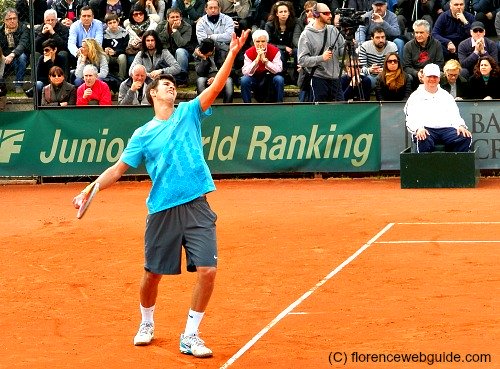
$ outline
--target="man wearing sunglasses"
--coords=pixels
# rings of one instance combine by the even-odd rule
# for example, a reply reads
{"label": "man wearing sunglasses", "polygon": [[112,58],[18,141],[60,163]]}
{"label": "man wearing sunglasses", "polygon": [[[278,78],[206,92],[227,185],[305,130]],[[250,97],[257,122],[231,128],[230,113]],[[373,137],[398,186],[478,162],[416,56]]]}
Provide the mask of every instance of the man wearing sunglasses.
{"label": "man wearing sunglasses", "polygon": [[498,64],[498,50],[495,42],[485,37],[486,33],[484,23],[476,21],[472,23],[470,33],[471,37],[461,42],[458,47],[458,58],[462,67],[461,74],[463,77],[468,78],[473,73],[473,69],[480,57],[485,56],[492,56]]}
{"label": "man wearing sunglasses", "polygon": [[306,26],[299,39],[298,46],[298,64],[303,69],[302,74],[306,76],[302,84],[301,101],[308,102],[343,101],[343,96],[339,78],[340,74],[339,60],[343,52],[345,40],[336,27],[331,24],[332,20],[332,14],[328,6],[323,3],[318,3],[314,9],[313,14],[315,18],[314,22]]}

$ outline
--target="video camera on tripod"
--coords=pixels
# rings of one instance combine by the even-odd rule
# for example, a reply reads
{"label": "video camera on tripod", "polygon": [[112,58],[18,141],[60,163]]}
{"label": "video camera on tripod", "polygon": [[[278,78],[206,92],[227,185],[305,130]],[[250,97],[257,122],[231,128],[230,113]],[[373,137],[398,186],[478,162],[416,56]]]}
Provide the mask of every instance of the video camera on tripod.
{"label": "video camera on tripod", "polygon": [[360,26],[366,24],[366,11],[357,11],[353,8],[338,8],[334,13],[340,15],[339,21],[339,25],[344,36],[353,40],[356,29]]}

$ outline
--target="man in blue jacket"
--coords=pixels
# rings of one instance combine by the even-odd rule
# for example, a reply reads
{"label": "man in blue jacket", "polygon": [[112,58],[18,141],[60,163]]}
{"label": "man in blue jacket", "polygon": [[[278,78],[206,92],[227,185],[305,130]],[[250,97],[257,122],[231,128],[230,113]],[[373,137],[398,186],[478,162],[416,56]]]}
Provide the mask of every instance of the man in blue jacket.
{"label": "man in blue jacket", "polygon": [[451,59],[458,59],[457,52],[459,43],[470,36],[470,26],[475,20],[474,15],[468,12],[464,11],[464,0],[450,0],[450,9],[444,12],[437,18],[432,31],[432,36],[440,42],[443,50],[443,54],[445,61]]}

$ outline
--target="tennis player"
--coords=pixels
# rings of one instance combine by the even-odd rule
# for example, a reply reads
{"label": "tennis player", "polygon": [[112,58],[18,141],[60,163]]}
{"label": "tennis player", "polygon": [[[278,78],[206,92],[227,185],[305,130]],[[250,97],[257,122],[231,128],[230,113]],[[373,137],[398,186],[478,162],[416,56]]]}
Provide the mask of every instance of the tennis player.
{"label": "tennis player", "polygon": [[[142,319],[133,345],[148,345],[154,339],[154,313],[159,283],[163,275],[181,274],[181,251],[185,248],[188,272],[197,272],[198,277],[194,289],[184,333],[180,335],[180,352],[198,357],[211,357],[212,352],[198,335],[198,329],[213,291],[217,265],[217,251],[215,225],[217,215],[211,210],[204,194],[215,190],[215,186],[204,158],[201,134],[201,120],[211,114],[211,105],[225,85],[236,56],[246,41],[249,31],[244,31],[239,38],[233,33],[228,55],[211,85],[192,101],[180,103],[175,109],[174,104],[177,95],[175,79],[170,75],[161,75],[148,86],[147,97],[155,112],[153,119],[135,131],[118,162],[106,170],[96,179],[100,189],[107,189],[122,176],[130,166],[136,168],[143,160],[152,182],[152,187],[147,200],[148,213],[145,234],[145,270],[140,287],[140,308]],[[79,208],[85,190],[73,199],[74,207]]]}

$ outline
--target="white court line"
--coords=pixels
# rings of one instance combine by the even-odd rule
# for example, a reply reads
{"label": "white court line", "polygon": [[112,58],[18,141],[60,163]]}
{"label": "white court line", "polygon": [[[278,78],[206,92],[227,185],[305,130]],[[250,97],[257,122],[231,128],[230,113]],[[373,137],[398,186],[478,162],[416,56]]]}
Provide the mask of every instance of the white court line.
{"label": "white court line", "polygon": [[500,240],[434,240],[428,241],[430,240],[414,240],[410,241],[378,241],[373,243],[380,244],[405,244],[426,243],[500,243]]}
{"label": "white court line", "polygon": [[468,224],[477,225],[499,224],[500,224],[500,222],[493,221],[491,222],[481,222],[477,221],[479,222],[398,222],[394,224],[401,225],[463,225],[465,224],[470,225]]}
{"label": "white court line", "polygon": [[314,292],[339,272],[370,246],[394,225],[394,223],[389,223],[378,233],[370,240],[347,259],[333,270],[313,287],[293,303],[284,310],[246,344],[222,366],[219,369],[226,369],[236,361],[274,326],[295,308],[306,299]]}

